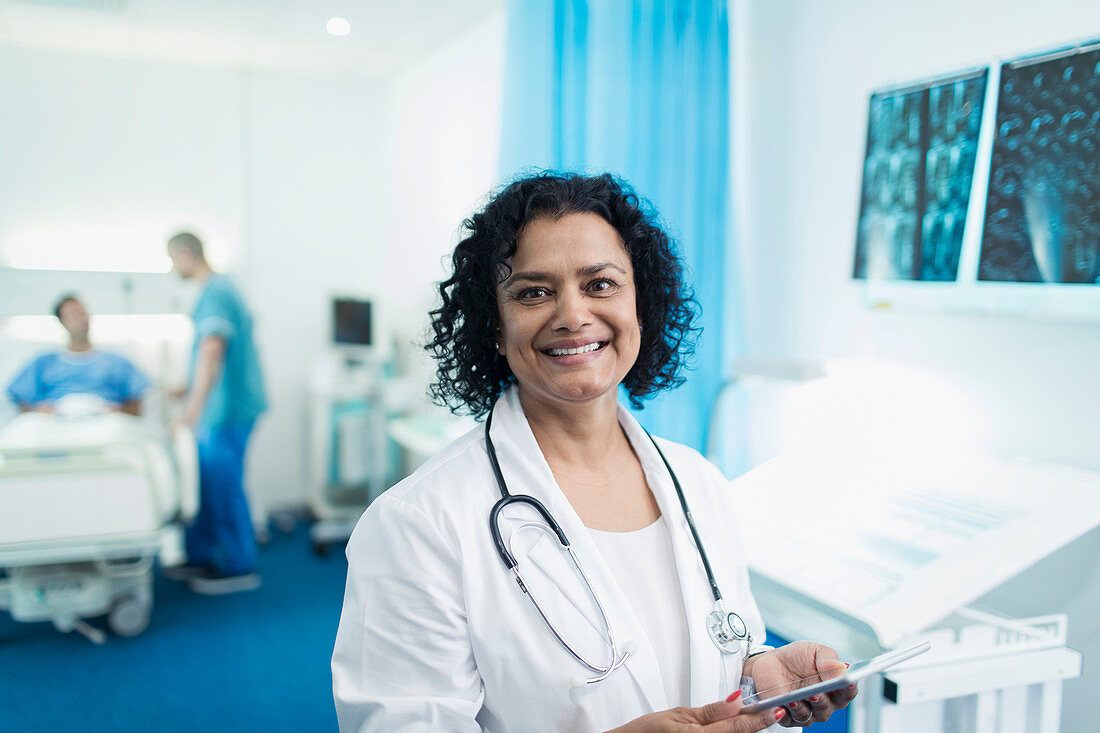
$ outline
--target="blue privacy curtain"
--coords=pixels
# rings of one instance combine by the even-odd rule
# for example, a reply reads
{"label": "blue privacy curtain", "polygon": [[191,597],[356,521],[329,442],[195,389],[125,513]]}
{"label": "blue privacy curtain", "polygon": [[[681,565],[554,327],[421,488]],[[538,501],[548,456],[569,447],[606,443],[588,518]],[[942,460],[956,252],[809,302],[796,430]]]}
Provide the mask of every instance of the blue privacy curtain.
{"label": "blue privacy curtain", "polygon": [[533,168],[590,172],[610,171],[624,178],[655,206],[665,227],[678,243],[702,311],[697,354],[684,386],[650,401],[638,417],[652,432],[703,449],[705,424],[723,374],[723,329],[731,330],[725,310],[732,298],[726,297],[728,200],[728,22],[726,0],[512,0],[509,4],[501,172],[505,181]]}

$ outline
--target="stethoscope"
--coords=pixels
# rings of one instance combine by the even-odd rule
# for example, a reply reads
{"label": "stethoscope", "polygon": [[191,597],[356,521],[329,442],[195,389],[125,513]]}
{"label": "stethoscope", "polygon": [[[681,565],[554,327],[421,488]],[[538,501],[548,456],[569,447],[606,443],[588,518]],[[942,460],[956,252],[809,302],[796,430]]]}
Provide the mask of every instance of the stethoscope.
{"label": "stethoscope", "polygon": [[[576,689],[603,681],[613,672],[624,664],[637,648],[634,642],[625,643],[621,654],[604,607],[562,529],[542,503],[530,495],[512,495],[508,490],[490,434],[492,415],[491,410],[484,427],[487,452],[501,495],[490,511],[490,530],[499,555],[513,575],[521,591],[529,598],[548,629],[571,656],[596,675],[591,678],[579,675],[571,679],[571,686]],[[594,664],[577,652],[554,627],[539,603],[527,587],[511,549],[511,543],[517,533],[528,528],[553,533],[579,573],[602,618],[605,640],[610,650],[610,661],[604,665]],[[753,639],[741,615],[725,609],[724,602],[678,479],[667,459],[651,435],[645,431],[668,471],[709,581],[714,601],[713,610],[707,615],[706,624],[710,638],[721,653],[732,654],[743,652],[746,658],[750,653]],[[533,521],[523,522],[512,531],[507,544],[502,539],[499,527],[499,516],[502,510],[512,504],[527,504],[541,516],[543,522]]]}

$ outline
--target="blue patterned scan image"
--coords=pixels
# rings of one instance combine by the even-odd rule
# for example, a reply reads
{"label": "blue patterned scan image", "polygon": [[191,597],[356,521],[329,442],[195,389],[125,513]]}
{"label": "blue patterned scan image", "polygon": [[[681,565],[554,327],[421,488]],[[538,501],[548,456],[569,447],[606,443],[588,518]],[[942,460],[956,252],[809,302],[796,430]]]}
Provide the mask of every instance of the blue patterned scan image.
{"label": "blue patterned scan image", "polygon": [[929,90],[929,140],[925,163],[925,194],[921,235],[919,279],[929,281],[956,281],[973,177],[986,84],[986,73],[978,76],[932,86]]}
{"label": "blue patterned scan image", "polygon": [[871,95],[868,150],[865,162],[860,224],[856,256],[856,277],[865,277],[869,269],[874,277],[911,279],[916,247],[914,239],[919,221],[917,206],[921,158],[922,118],[921,112],[923,91],[914,91]]}
{"label": "blue patterned scan image", "polygon": [[1100,284],[1100,72],[1100,43],[1092,44],[1003,65],[987,205],[978,276],[980,280],[991,281]]}
{"label": "blue patterned scan image", "polygon": [[874,93],[871,100],[854,273],[856,278],[950,281],[956,280],[972,181],[987,78],[985,70],[900,89]]}

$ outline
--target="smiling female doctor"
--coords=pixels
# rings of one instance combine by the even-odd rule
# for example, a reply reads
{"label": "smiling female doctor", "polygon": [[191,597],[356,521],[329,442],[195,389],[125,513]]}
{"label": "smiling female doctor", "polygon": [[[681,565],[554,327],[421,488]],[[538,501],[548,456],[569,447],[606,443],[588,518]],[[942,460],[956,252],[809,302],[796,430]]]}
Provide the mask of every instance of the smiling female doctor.
{"label": "smiling female doctor", "polygon": [[669,237],[652,223],[627,185],[607,175],[592,178],[545,174],[513,183],[466,223],[467,235],[453,254],[454,273],[440,288],[443,305],[433,313],[433,351],[440,363],[434,396],[488,419],[370,505],[349,543],[347,589],[332,662],[337,714],[342,731],[722,731],[748,733],[774,725],[805,726],[848,704],[853,688],[763,713],[741,714],[738,690],[751,679],[758,690],[844,666],[829,647],[802,641],[774,650],[761,646],[765,629],[751,593],[728,481],[693,449],[650,437],[616,398],[621,387],[633,403],[683,381],[678,374],[689,347],[694,306]]}

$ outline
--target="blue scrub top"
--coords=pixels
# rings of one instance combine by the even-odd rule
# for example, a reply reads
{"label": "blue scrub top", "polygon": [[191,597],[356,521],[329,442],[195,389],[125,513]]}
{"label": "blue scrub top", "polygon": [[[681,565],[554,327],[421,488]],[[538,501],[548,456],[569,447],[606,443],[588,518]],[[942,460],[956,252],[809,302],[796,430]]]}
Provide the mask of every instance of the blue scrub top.
{"label": "blue scrub top", "polygon": [[205,338],[212,335],[221,336],[227,343],[224,368],[214,384],[200,419],[200,425],[209,426],[252,423],[266,408],[267,404],[258,356],[253,342],[252,319],[238,290],[227,276],[214,274],[207,279],[193,313],[195,336],[191,357],[189,381],[193,381],[195,366],[200,343]]}
{"label": "blue scrub top", "polygon": [[94,350],[87,352],[55,352],[39,356],[18,374],[8,387],[8,394],[14,402],[24,405],[34,405],[44,402],[54,402],[69,394],[94,394],[112,403],[119,404],[139,399],[150,384],[149,380],[125,358],[117,354]]}

